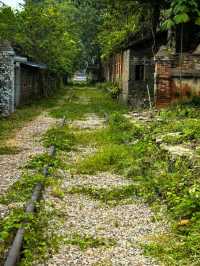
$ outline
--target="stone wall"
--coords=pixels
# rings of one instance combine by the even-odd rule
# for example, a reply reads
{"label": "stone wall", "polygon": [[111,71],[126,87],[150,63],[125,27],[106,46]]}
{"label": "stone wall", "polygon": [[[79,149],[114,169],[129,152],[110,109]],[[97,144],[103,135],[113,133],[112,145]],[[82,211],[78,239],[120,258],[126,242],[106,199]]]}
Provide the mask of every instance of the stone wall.
{"label": "stone wall", "polygon": [[14,58],[15,54],[13,50],[9,44],[5,42],[6,43],[0,44],[0,112],[3,116],[7,116],[12,112],[14,111],[15,105],[15,100],[14,102],[15,96],[14,83],[15,75]]}

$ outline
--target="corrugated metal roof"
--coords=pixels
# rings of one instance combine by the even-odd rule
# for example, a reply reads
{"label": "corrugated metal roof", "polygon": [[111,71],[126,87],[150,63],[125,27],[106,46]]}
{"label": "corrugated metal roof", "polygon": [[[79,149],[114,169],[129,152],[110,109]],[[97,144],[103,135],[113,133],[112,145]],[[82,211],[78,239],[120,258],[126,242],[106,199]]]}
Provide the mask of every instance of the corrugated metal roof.
{"label": "corrugated metal roof", "polygon": [[14,60],[16,61],[14,62],[25,63],[27,62],[27,58],[25,57],[19,56],[15,56]]}
{"label": "corrugated metal roof", "polygon": [[43,64],[35,63],[36,62],[31,62],[27,61],[29,62],[24,62],[23,65],[24,65],[35,68],[42,69],[47,69],[47,65]]}

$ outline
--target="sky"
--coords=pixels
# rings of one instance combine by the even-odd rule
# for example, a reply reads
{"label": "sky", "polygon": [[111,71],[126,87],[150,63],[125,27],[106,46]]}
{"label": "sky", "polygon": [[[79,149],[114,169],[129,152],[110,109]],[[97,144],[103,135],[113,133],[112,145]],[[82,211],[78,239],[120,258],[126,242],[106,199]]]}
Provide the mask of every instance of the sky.
{"label": "sky", "polygon": [[19,8],[19,4],[24,2],[22,1],[24,0],[3,0],[1,1],[5,3],[5,4],[10,6],[16,9],[17,8]]}

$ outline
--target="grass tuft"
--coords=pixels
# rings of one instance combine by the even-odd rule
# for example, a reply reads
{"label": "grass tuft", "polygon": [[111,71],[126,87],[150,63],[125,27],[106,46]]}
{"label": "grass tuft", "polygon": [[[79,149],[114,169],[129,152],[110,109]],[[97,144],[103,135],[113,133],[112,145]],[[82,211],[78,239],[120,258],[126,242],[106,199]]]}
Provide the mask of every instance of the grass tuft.
{"label": "grass tuft", "polygon": [[92,198],[93,199],[101,201],[104,203],[108,203],[114,201],[119,202],[125,199],[132,198],[136,196],[137,192],[137,184],[130,184],[132,185],[128,185],[119,187],[114,187],[110,189],[106,189],[102,188],[100,189],[89,187],[74,187],[66,191],[69,193],[72,194],[81,194],[86,195]]}
{"label": "grass tuft", "polygon": [[109,248],[116,245],[116,241],[112,239],[100,238],[95,238],[91,236],[86,235],[82,236],[78,234],[75,234],[67,238],[64,239],[64,243],[68,245],[73,245],[78,246],[81,250],[85,250],[89,248],[96,248],[100,247]]}
{"label": "grass tuft", "polygon": [[70,130],[68,126],[64,126],[66,127],[58,128],[53,128],[47,131],[43,138],[43,143],[45,147],[50,147],[53,145],[58,149],[62,151],[70,151],[75,144],[75,137],[73,133]]}

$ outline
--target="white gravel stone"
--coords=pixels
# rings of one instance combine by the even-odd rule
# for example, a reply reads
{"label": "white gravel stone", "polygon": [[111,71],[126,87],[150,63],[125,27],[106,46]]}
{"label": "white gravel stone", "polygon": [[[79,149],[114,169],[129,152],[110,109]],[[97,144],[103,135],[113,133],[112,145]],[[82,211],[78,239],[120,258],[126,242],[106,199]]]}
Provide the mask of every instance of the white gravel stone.
{"label": "white gravel stone", "polygon": [[40,141],[41,136],[51,127],[55,124],[57,120],[49,117],[47,113],[44,113],[38,117],[34,120],[28,123],[27,125],[17,132],[16,136],[8,141],[8,145],[11,146],[18,147],[20,151],[18,154],[10,155],[0,155],[0,166],[1,170],[0,175],[0,195],[4,193],[11,185],[19,179],[21,172],[21,168],[25,163],[28,159],[31,156],[39,154],[42,154],[45,150]]}
{"label": "white gravel stone", "polygon": [[88,114],[85,118],[84,120],[77,120],[73,121],[71,125],[76,128],[83,129],[83,130],[88,129],[95,129],[102,128],[104,126],[105,120],[106,119],[100,118],[96,115],[94,114]]}
{"label": "white gravel stone", "polygon": [[117,175],[109,173],[110,172],[102,172],[104,173],[99,173],[95,175],[76,175],[70,176],[70,174],[68,174],[68,179],[65,179],[63,183],[63,189],[67,189],[71,187],[78,186],[83,186],[94,187],[98,189],[101,188],[110,188],[118,186],[122,186],[131,184],[130,180],[127,179]]}

